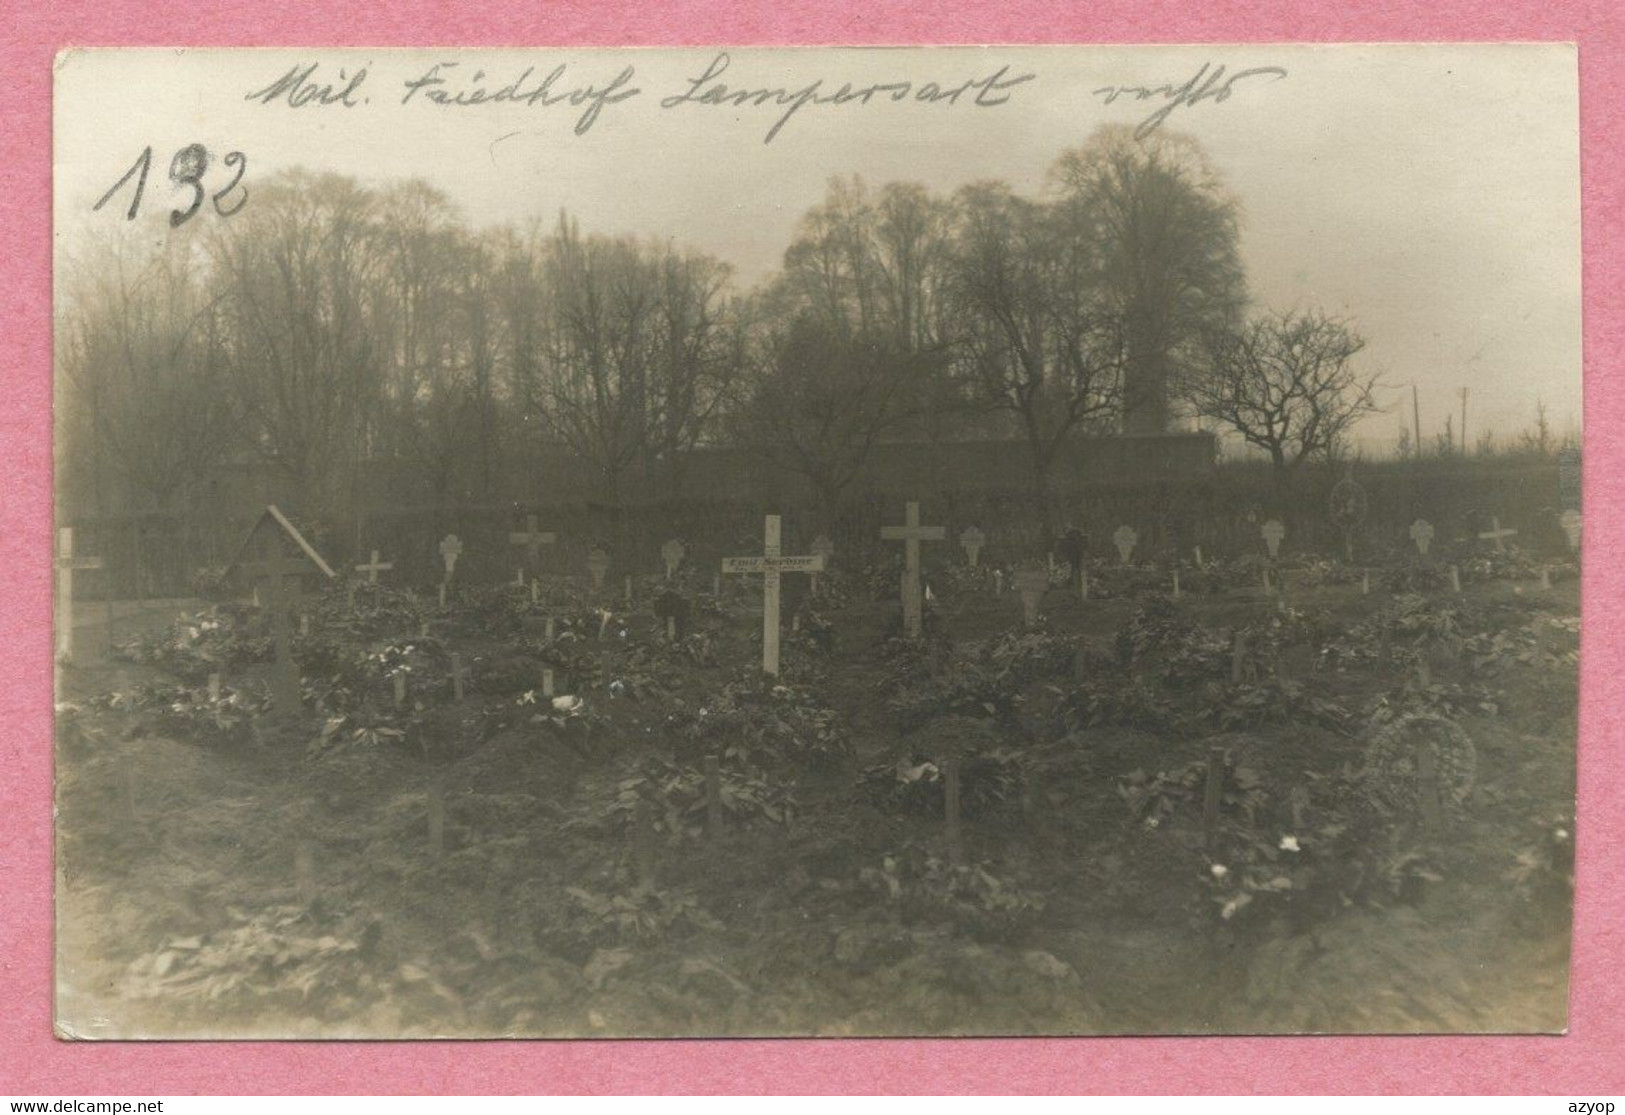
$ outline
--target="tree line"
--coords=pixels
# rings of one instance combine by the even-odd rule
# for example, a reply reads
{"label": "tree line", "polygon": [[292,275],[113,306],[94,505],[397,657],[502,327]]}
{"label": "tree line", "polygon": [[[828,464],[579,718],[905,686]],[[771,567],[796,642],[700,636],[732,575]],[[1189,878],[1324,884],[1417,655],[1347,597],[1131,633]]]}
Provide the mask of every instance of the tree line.
{"label": "tree line", "polygon": [[603,502],[618,507],[629,492],[680,491],[685,454],[701,445],[737,445],[808,481],[827,517],[836,517],[876,443],[902,439],[940,448],[969,437],[1019,438],[1026,444],[1035,506],[1048,507],[1055,460],[1071,437],[1159,433],[1188,415],[1231,429],[1267,454],[1281,476],[1338,450],[1352,424],[1375,408],[1376,379],[1355,367],[1363,341],[1349,324],[1314,309],[1280,313],[1250,307],[1239,249],[1241,207],[1195,141],[1163,130],[1139,141],[1126,129],[1104,128],[1054,162],[1041,197],[1023,197],[1002,181],[976,182],[944,196],[921,185],[832,178],[824,200],[802,216],[776,275],[742,291],[725,260],[665,241],[584,232],[567,212],[522,228],[473,229],[444,194],[418,180],[371,187],[345,177],[294,170],[259,184],[233,219],[100,245],[63,268],[57,319],[59,449],[103,492],[135,490],[160,511],[228,463],[251,457],[277,470],[305,516],[341,517],[351,508],[363,463],[382,459],[414,471],[443,504],[488,486],[496,471],[541,449],[564,447],[591,466]]}

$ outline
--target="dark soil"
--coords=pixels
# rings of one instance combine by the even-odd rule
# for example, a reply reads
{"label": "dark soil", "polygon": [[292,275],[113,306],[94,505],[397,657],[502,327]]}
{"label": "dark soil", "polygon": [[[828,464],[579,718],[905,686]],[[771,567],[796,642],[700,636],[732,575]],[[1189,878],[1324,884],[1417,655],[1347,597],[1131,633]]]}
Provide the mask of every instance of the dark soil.
{"label": "dark soil", "polygon": [[[249,743],[154,732],[147,713],[90,706],[98,695],[176,681],[157,670],[97,657],[63,670],[60,699],[83,709],[58,735],[59,1021],[75,1036],[530,1036],[1560,1030],[1565,1024],[1575,737],[1576,595],[1491,582],[1468,587],[1473,632],[1536,631],[1543,657],[1439,655],[1420,703],[1445,701],[1476,750],[1476,775],[1464,805],[1430,828],[1419,815],[1367,807],[1342,787],[1365,760],[1377,700],[1404,690],[1415,661],[1328,657],[1393,598],[1344,586],[1296,594],[1291,607],[1319,618],[1321,635],[1257,666],[1349,715],[1335,726],[1300,705],[1264,705],[1258,721],[1225,727],[1204,712],[1228,686],[1228,653],[1210,678],[1149,653],[1124,661],[1117,649],[1138,605],[1049,594],[1045,629],[1078,647],[1080,658],[1003,685],[996,703],[911,719],[897,699],[974,661],[1021,622],[1017,597],[963,596],[937,602],[923,654],[898,649],[896,605],[845,592],[824,644],[786,629],[784,684],[836,716],[850,747],[820,749],[780,694],[723,721],[719,699],[759,658],[759,617],[742,597],[695,613],[716,665],[666,647],[647,598],[583,657],[610,670],[559,688],[584,698],[586,715],[554,725],[486,672],[527,674],[540,660],[514,638],[451,626],[448,643],[474,671],[467,701],[456,704],[444,679],[423,686],[407,737],[314,747],[326,717],[314,707],[288,723],[262,720]],[[1274,601],[1239,592],[1170,602],[1170,615],[1226,639],[1233,625],[1269,622]],[[1142,685],[1171,719],[1069,725],[1080,677],[1108,697]],[[915,783],[891,776],[958,757],[962,774],[962,867],[951,866],[937,766]],[[690,798],[707,755],[721,756],[729,803],[723,832],[707,833],[703,794]],[[1215,843],[1204,837],[1203,766],[1216,746],[1230,763]],[[798,743],[737,755],[756,729],[779,721]],[[1242,876],[1266,880],[1279,867],[1292,886],[1257,890],[1226,915]],[[1161,774],[1167,803],[1135,811],[1132,793]],[[227,675],[228,687],[252,687],[264,665]]]}

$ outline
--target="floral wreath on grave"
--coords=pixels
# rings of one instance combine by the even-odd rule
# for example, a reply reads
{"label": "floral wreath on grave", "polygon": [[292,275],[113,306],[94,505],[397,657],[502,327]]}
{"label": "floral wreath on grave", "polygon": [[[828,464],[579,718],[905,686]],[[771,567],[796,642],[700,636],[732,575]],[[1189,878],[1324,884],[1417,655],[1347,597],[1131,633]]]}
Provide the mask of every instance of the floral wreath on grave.
{"label": "floral wreath on grave", "polygon": [[1419,815],[1418,748],[1427,748],[1433,752],[1441,809],[1458,817],[1467,813],[1476,778],[1478,753],[1470,736],[1455,721],[1436,713],[1423,712],[1401,715],[1377,731],[1365,749],[1365,766],[1361,774],[1379,807],[1390,814]]}

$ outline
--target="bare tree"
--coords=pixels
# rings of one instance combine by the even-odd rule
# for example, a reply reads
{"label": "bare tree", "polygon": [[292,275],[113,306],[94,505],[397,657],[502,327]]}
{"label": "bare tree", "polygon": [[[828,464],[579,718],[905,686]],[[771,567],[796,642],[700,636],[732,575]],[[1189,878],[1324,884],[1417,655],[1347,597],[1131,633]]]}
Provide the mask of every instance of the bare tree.
{"label": "bare tree", "polygon": [[484,319],[477,301],[483,285],[472,240],[463,230],[456,211],[444,194],[423,182],[410,181],[388,188],[379,198],[376,225],[381,267],[372,312],[384,374],[379,418],[386,449],[405,465],[421,469],[439,506],[448,506],[466,477],[461,477],[471,444],[478,447],[477,364],[489,342],[477,335]]}
{"label": "bare tree", "polygon": [[740,355],[736,324],[731,319],[725,299],[731,269],[711,256],[669,248],[651,255],[646,264],[655,289],[655,330],[646,397],[645,474],[662,477],[670,493],[681,489],[683,456],[710,433],[715,418],[737,373]]}
{"label": "bare tree", "polygon": [[582,236],[576,223],[562,214],[544,259],[544,295],[548,301],[549,331],[544,340],[548,351],[547,418],[556,436],[596,469],[606,501],[613,507],[621,507],[625,475],[646,447],[646,420],[653,349],[658,333],[656,290],[642,266],[635,241]]}
{"label": "bare tree", "polygon": [[229,454],[240,435],[218,300],[208,293],[206,276],[200,275],[195,242],[178,235],[141,263],[133,263],[124,244],[85,261],[64,283],[66,290],[58,362],[71,389],[66,409],[83,417],[80,428],[128,481],[150,498],[155,509],[167,510],[186,485],[206,479]]}
{"label": "bare tree", "polygon": [[1334,454],[1351,427],[1364,416],[1381,411],[1375,396],[1382,386],[1378,375],[1360,376],[1352,362],[1366,343],[1346,323],[1318,312],[1265,314],[1236,329],[1211,329],[1206,338],[1207,359],[1204,370],[1188,378],[1187,389],[1194,411],[1235,431],[1248,443],[1268,453],[1278,479],[1297,469],[1305,460]]}
{"label": "bare tree", "polygon": [[214,272],[229,333],[235,388],[257,447],[288,479],[301,512],[312,517],[334,516],[354,487],[354,464],[361,457],[380,391],[384,361],[368,303],[378,275],[374,196],[350,179],[293,171],[261,186],[251,207],[213,240]]}
{"label": "bare tree", "polygon": [[777,466],[806,479],[814,490],[825,524],[836,523],[844,509],[844,496],[861,473],[876,443],[909,416],[904,404],[910,362],[921,358],[884,347],[878,343],[845,337],[829,322],[807,313],[782,330],[764,334],[757,343],[758,365],[749,393],[733,414],[735,439]]}
{"label": "bare tree", "polygon": [[1091,243],[1075,235],[1076,227],[1059,209],[1017,197],[1003,183],[981,183],[963,189],[957,197],[959,228],[951,270],[951,287],[957,324],[956,371],[972,399],[985,409],[1008,414],[1028,443],[1033,497],[1050,527],[1053,513],[1049,496],[1054,462],[1069,438],[1080,429],[1101,429],[1113,422],[1119,397],[1124,350],[1121,318],[1096,298],[1091,279],[1098,267]]}
{"label": "bare tree", "polygon": [[1128,127],[1109,126],[1098,129],[1083,147],[1064,153],[1051,172],[1063,192],[1063,203],[1077,236],[1095,246],[1093,286],[1118,314],[1124,330],[1123,427],[1125,433],[1162,433],[1170,420],[1173,389],[1204,330],[1233,321],[1245,302],[1245,277],[1238,249],[1239,206],[1194,139],[1161,129],[1139,140]]}

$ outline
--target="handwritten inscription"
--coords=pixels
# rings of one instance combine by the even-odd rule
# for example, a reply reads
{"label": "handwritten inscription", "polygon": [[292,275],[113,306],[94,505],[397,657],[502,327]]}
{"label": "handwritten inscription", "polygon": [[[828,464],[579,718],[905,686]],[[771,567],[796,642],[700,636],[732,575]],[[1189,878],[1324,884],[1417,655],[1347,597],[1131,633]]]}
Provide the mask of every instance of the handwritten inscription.
{"label": "handwritten inscription", "polygon": [[337,80],[333,82],[315,79],[319,63],[295,65],[267,86],[246,94],[244,99],[267,105],[283,102],[289,107],[300,108],[309,106],[320,107],[336,105],[352,109],[365,102],[360,90],[368,75],[368,66],[363,66],[353,74],[348,75],[344,69],[339,69]]}
{"label": "handwritten inscription", "polygon": [[[820,77],[793,85],[726,83],[721,79],[734,63],[725,51],[714,55],[702,70],[681,80],[682,88],[658,99],[660,111],[706,108],[774,110],[762,142],[771,144],[795,115],[810,108],[907,104],[993,108],[1007,104],[1016,89],[1036,80],[1038,75],[998,65],[981,74],[958,75],[952,80],[919,80],[901,75],[892,80],[857,83]],[[469,110],[502,105],[541,108],[564,106],[578,110],[573,129],[577,136],[588,134],[610,108],[643,95],[631,64],[614,73],[581,78],[564,63],[545,71],[532,65],[508,74],[496,74],[444,59],[400,81],[397,105]],[[288,109],[355,109],[372,103],[366,91],[370,66],[327,72],[318,61],[296,64],[243,96],[249,102]]]}
{"label": "handwritten inscription", "polygon": [[1287,77],[1287,70],[1277,66],[1254,67],[1237,71],[1226,76],[1226,66],[1204,63],[1190,79],[1180,84],[1103,86],[1092,91],[1094,95],[1102,98],[1104,104],[1110,105],[1123,98],[1131,98],[1136,102],[1161,101],[1160,106],[1141,122],[1135,130],[1135,137],[1143,139],[1158,129],[1173,112],[1182,106],[1192,107],[1209,100],[1216,104],[1227,101],[1238,84],[1244,81],[1267,77],[1274,81]]}
{"label": "handwritten inscription", "polygon": [[566,65],[558,65],[543,78],[535,79],[535,67],[528,67],[512,80],[491,82],[483,70],[477,70],[465,80],[450,72],[460,64],[440,61],[419,77],[406,81],[401,104],[409,104],[421,92],[427,102],[446,107],[470,107],[488,104],[521,104],[529,106],[551,107],[562,103],[584,108],[574,127],[575,134],[582,135],[591,129],[606,106],[617,104],[638,95],[642,91],[631,85],[635,70],[629,65],[600,86],[590,83],[571,86],[566,79]]}
{"label": "handwritten inscription", "polygon": [[1010,101],[1009,90],[1036,79],[1032,72],[1010,76],[1010,68],[1004,65],[986,76],[974,77],[946,85],[933,81],[921,83],[905,80],[854,86],[850,81],[827,91],[825,79],[819,78],[795,89],[784,86],[757,88],[730,87],[719,80],[732,63],[729,54],[719,53],[698,77],[688,79],[689,89],[661,100],[661,108],[672,109],[687,105],[741,107],[782,106],[785,110],[767,132],[763,143],[770,143],[797,112],[809,106],[869,105],[876,101],[958,104],[963,97],[978,107],[997,107]]}

